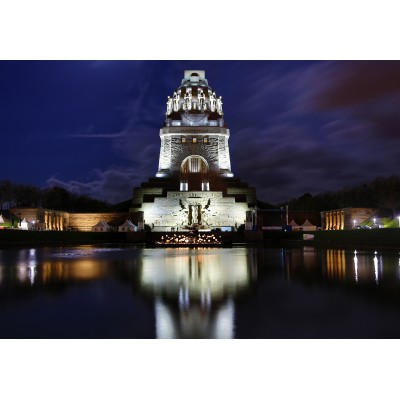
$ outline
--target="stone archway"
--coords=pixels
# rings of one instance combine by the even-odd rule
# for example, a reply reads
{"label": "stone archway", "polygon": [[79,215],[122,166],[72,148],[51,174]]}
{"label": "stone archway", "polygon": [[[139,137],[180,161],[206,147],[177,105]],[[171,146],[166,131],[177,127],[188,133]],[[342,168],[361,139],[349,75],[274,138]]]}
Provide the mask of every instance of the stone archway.
{"label": "stone archway", "polygon": [[206,160],[202,157],[197,155],[193,155],[184,159],[181,165],[181,173],[185,174],[192,173],[197,173],[204,174],[208,173],[208,164]]}

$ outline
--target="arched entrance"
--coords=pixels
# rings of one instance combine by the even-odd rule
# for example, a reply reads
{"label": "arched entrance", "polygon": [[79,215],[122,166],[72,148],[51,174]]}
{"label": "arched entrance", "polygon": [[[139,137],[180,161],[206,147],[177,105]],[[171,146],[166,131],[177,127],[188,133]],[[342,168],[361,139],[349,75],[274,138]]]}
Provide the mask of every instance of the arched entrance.
{"label": "arched entrance", "polygon": [[209,190],[208,173],[209,168],[207,161],[203,157],[196,155],[192,155],[183,159],[181,166],[181,189],[183,186],[184,190]]}
{"label": "arched entrance", "polygon": [[202,157],[197,155],[193,155],[184,159],[181,165],[181,173],[185,174],[190,173],[201,173],[205,174],[208,173],[208,164],[206,160]]}

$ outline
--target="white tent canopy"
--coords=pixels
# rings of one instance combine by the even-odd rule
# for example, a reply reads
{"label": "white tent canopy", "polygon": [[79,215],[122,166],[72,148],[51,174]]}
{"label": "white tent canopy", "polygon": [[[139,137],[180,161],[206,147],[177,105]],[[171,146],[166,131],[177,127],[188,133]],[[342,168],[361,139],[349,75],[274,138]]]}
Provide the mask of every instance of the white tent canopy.
{"label": "white tent canopy", "polygon": [[28,230],[28,223],[26,219],[24,217],[23,219],[20,223],[20,228],[18,229],[24,230]]}
{"label": "white tent canopy", "polygon": [[315,231],[317,230],[317,226],[314,225],[310,223],[308,219],[302,224],[301,229],[302,227],[303,231]]}
{"label": "white tent canopy", "polygon": [[121,232],[134,232],[138,230],[138,227],[131,222],[130,220],[126,220],[123,224],[118,227],[118,231]]}
{"label": "white tent canopy", "polygon": [[102,220],[97,223],[97,224],[92,227],[92,232],[106,232],[110,231],[111,227],[112,226],[108,225],[106,221]]}

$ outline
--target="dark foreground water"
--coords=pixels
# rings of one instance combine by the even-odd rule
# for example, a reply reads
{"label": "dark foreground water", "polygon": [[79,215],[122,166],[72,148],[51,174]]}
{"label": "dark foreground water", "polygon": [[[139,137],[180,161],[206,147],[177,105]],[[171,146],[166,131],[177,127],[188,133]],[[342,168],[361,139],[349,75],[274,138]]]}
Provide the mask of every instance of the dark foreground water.
{"label": "dark foreground water", "polygon": [[57,248],[0,249],[0,337],[5,338],[400,338],[400,261],[398,252],[350,251],[307,248],[243,248],[177,249],[115,248],[82,246]]}

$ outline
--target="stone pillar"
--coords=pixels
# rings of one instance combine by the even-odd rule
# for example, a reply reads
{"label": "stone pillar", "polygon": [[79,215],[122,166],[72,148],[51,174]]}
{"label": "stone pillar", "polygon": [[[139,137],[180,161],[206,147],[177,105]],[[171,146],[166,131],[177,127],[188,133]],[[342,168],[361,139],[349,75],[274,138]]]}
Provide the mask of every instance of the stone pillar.
{"label": "stone pillar", "polygon": [[171,137],[167,136],[162,136],[162,129],[160,133],[161,139],[161,145],[159,161],[159,166],[158,173],[161,177],[164,173],[168,173],[170,172],[171,164]]}

